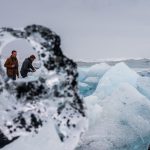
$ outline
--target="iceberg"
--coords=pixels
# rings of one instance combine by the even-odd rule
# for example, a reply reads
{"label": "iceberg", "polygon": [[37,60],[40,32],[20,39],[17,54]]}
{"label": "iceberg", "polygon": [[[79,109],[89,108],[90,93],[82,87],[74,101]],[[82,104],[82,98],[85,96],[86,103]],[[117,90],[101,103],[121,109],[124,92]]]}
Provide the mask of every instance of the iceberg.
{"label": "iceberg", "polygon": [[82,82],[86,77],[87,75],[88,68],[79,67],[78,65],[78,70],[79,76],[78,77],[78,81]]}
{"label": "iceberg", "polygon": [[110,66],[108,64],[104,63],[100,63],[98,64],[93,65],[88,69],[87,74],[87,76],[93,77],[97,77],[101,78],[108,69],[110,69]]}
{"label": "iceberg", "polygon": [[137,81],[137,87],[138,91],[148,98],[150,101],[150,78],[148,77],[140,77]]}
{"label": "iceberg", "polygon": [[79,74],[79,78],[78,78],[80,85],[82,84],[86,84],[89,86],[85,86],[83,87],[79,86],[80,94],[84,96],[84,97],[87,96],[91,95],[95,90],[100,79],[110,67],[108,64],[104,63],[99,63],[101,64],[96,64],[88,68],[89,67],[84,68],[86,67],[78,67]]}
{"label": "iceberg", "polygon": [[139,75],[134,71],[128,67],[125,63],[121,62],[122,63],[119,63],[114,66],[107,71],[100,80],[94,93],[93,94],[97,95],[102,99],[103,99],[107,96],[112,94],[113,90],[114,90],[122,83],[128,83],[135,87],[136,87],[137,79],[141,76]]}
{"label": "iceberg", "polygon": [[99,63],[101,64],[97,64],[90,66],[92,67],[78,67],[79,77],[79,81],[82,82],[85,80],[87,79],[85,78],[92,77],[96,77],[101,78],[108,69],[110,69],[110,66],[108,64],[104,63]]}
{"label": "iceberg", "polygon": [[[63,55],[60,45],[61,45],[61,40],[59,36],[54,32],[47,28],[39,25],[30,25],[26,27],[19,29],[8,28],[6,27],[0,29],[0,45],[1,51],[8,43],[18,39],[23,39],[28,41],[37,53],[39,58],[40,63],[40,67],[35,77],[31,76],[25,79],[20,79],[17,81],[10,81],[6,82],[4,77],[6,76],[3,70],[1,62],[0,63],[0,114],[1,112],[0,121],[0,148],[6,147],[6,149],[14,149],[14,150],[27,148],[28,150],[35,149],[39,149],[37,144],[31,145],[30,138],[35,144],[36,138],[38,141],[41,134],[44,142],[43,144],[49,144],[39,148],[44,150],[48,150],[49,146],[54,147],[53,142],[47,140],[54,137],[51,135],[44,136],[42,132],[46,133],[44,129],[48,128],[49,120],[51,120],[51,124],[49,126],[51,131],[56,133],[54,139],[55,139],[56,135],[59,137],[58,144],[65,143],[70,149],[71,150],[78,143],[80,135],[85,131],[87,124],[87,118],[85,112],[84,102],[78,93],[78,89],[77,78],[78,77],[77,66],[72,60]],[[34,139],[31,137],[37,134]],[[73,145],[72,148],[68,145]],[[11,143],[12,147],[8,145]],[[47,138],[45,141],[43,138]],[[68,141],[72,141],[71,143]],[[58,150],[60,147],[58,146]]]}
{"label": "iceberg", "polygon": [[99,78],[97,77],[87,77],[84,81],[85,83],[92,84],[97,84],[99,80]]}
{"label": "iceberg", "polygon": [[149,145],[150,137],[150,125],[149,127],[150,121],[150,102],[147,98],[137,91],[137,89],[128,83],[122,83],[115,89],[114,89],[113,93],[102,101],[97,95],[97,97],[93,95],[85,98],[87,104],[88,110],[87,108],[89,118],[91,118],[89,121],[89,130],[83,135],[82,140],[80,144],[76,150],[84,150],[82,149],[91,150],[100,150],[98,149],[107,150],[147,150]]}
{"label": "iceberg", "polygon": [[100,80],[97,87],[95,92],[91,95],[84,98],[85,103],[87,108],[87,115],[89,119],[88,131],[84,133],[82,137],[79,145],[75,150],[100,150],[98,149],[107,150],[147,150],[150,143],[150,110],[149,91],[150,87],[149,83],[150,79],[147,77],[142,77],[135,72],[131,69],[124,63],[118,63],[107,71]]}

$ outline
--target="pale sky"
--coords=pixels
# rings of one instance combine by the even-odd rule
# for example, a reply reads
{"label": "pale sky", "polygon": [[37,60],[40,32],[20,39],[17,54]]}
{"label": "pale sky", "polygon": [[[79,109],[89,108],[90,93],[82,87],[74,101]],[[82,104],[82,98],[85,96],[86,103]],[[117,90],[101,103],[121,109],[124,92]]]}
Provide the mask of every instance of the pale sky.
{"label": "pale sky", "polygon": [[[94,61],[103,59],[120,58],[150,58],[150,0],[0,0],[0,27],[6,26],[11,27],[24,27],[30,24],[38,24],[43,25],[48,27],[57,33],[61,37],[62,41],[62,49],[65,55],[75,60]],[[7,49],[16,48],[22,49],[20,47],[21,44],[25,50],[20,53],[21,57],[26,55],[30,52],[26,52],[29,46],[26,42],[17,44],[13,48],[11,43],[4,49],[8,53]]]}

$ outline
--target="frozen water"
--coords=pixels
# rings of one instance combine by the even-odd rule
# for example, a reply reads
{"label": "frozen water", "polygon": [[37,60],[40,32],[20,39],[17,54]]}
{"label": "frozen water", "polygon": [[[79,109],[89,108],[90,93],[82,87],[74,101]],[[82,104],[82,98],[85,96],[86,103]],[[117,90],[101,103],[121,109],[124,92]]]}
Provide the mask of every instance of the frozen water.
{"label": "frozen water", "polygon": [[[150,91],[149,78],[142,77],[130,68],[124,63],[119,63],[112,67],[104,63],[95,65],[88,68],[78,68],[79,72],[79,86],[77,83],[77,67],[75,63],[62,54],[60,46],[60,37],[50,30],[44,27],[36,25],[32,25],[20,30],[16,30],[9,28],[4,28],[0,29],[0,45],[2,49],[7,43],[18,38],[22,38],[28,41],[38,53],[40,62],[36,65],[38,69],[34,74],[30,74],[28,78],[18,80],[14,82],[12,81],[4,82],[5,73],[1,65],[0,76],[0,141],[0,147],[5,146],[3,150],[30,150],[34,149],[39,150],[48,150],[52,148],[56,150],[74,150],[80,140],[80,143],[76,149],[81,150],[146,150],[150,142]],[[78,93],[78,87],[80,88],[80,92],[85,96],[84,101]],[[2,142],[13,142],[8,145]],[[86,114],[88,116],[89,124],[87,121]],[[15,138],[19,138],[14,141],[10,141]],[[84,131],[88,128],[87,132]]]}
{"label": "frozen water", "polygon": [[101,64],[96,64],[90,67],[78,67],[79,77],[79,81],[82,82],[88,77],[96,77],[101,78],[104,74],[110,67],[108,64],[104,63],[99,63]]}
{"label": "frozen water", "polygon": [[87,76],[93,77],[97,77],[101,78],[108,69],[110,69],[110,66],[108,64],[104,63],[99,63],[101,64],[96,64],[90,67],[87,72]]}
{"label": "frozen water", "polygon": [[3,148],[3,150],[48,150],[52,148],[52,149],[57,150],[72,150],[76,147],[77,141],[70,141],[74,139],[70,139],[65,143],[61,142],[54,126],[53,121],[50,117],[48,123],[43,126],[43,128],[41,128],[39,133],[37,134],[32,134],[34,135],[29,134],[25,136],[23,136],[11,144],[10,144]]}
{"label": "frozen water", "polygon": [[88,68],[78,67],[79,77],[78,75],[78,79],[81,83],[87,76]]}
{"label": "frozen water", "polygon": [[84,81],[85,83],[92,84],[97,84],[99,80],[99,78],[97,77],[87,77]]}
{"label": "frozen water", "polygon": [[82,138],[81,145],[76,150],[100,150],[98,149],[107,150],[146,150],[148,146],[149,142],[147,139],[148,136],[150,139],[150,125],[149,127],[150,121],[150,101],[136,90],[136,89],[128,83],[121,83],[118,87],[114,89],[113,93],[102,101],[99,97],[93,96],[86,97],[85,100],[87,104],[88,109],[87,109],[90,120],[89,121],[89,129]]}
{"label": "frozen water", "polygon": [[[0,149],[11,141],[10,147],[8,144],[8,149],[12,150],[11,144],[13,144],[13,150],[19,150],[25,148],[29,150],[34,149],[40,149],[47,150],[51,147],[58,146],[58,150],[62,142],[71,150],[77,143],[81,134],[86,129],[87,123],[83,101],[78,93],[77,82],[77,65],[70,59],[63,55],[60,47],[61,43],[60,37],[49,29],[45,27],[38,25],[33,25],[25,27],[24,29],[0,28],[0,45],[1,51],[5,45],[12,41],[16,39],[22,39],[27,40],[38,54],[40,63],[39,68],[36,73],[32,74],[27,78],[23,79],[19,79],[15,82],[10,80],[8,82],[4,82],[6,76],[0,63],[1,70],[0,71],[0,114],[1,112],[0,121]],[[57,145],[52,145],[55,143],[47,140],[54,137],[53,135],[45,136],[46,131],[44,130],[51,119],[50,129],[54,135],[60,137],[56,141]],[[42,143],[39,144],[39,148],[35,143],[39,141],[40,137],[43,139],[45,145],[41,148]],[[40,134],[32,138],[32,136],[36,134]],[[32,140],[33,141],[33,145],[30,145]],[[25,140],[30,138],[31,140]],[[14,141],[10,140],[17,139]],[[54,134],[53,132],[57,132]]]}
{"label": "frozen water", "polygon": [[148,77],[142,77],[138,79],[137,84],[137,89],[145,96],[150,100],[150,78]]}
{"label": "frozen water", "polygon": [[128,67],[125,63],[121,62],[123,63],[119,63],[114,66],[106,72],[104,76],[101,78],[95,91],[94,94],[98,95],[101,99],[105,98],[107,96],[112,94],[113,90],[115,90],[120,84],[121,83],[128,83],[135,87],[136,87],[137,80],[140,76],[134,71]]}
{"label": "frozen water", "polygon": [[110,66],[105,63],[99,63],[101,64],[96,64],[88,68],[87,66],[87,68],[83,67],[79,67],[78,69],[79,73],[79,77],[78,79],[80,83],[79,85],[81,85],[82,82],[82,84],[85,83],[89,86],[85,86],[83,87],[79,86],[80,92],[80,94],[84,96],[88,96],[92,94],[95,90],[100,79],[104,74],[110,67]]}
{"label": "frozen water", "polygon": [[89,127],[87,132],[83,136],[80,144],[76,150],[100,150],[98,149],[107,150],[147,150],[150,142],[150,115],[149,117],[150,111],[150,103],[149,99],[150,97],[149,92],[150,87],[149,82],[150,84],[150,78],[146,77],[142,77],[130,68],[124,63],[119,63],[109,69],[103,76],[100,80],[97,87],[95,92],[91,95],[84,98],[87,108],[87,112],[89,120]]}

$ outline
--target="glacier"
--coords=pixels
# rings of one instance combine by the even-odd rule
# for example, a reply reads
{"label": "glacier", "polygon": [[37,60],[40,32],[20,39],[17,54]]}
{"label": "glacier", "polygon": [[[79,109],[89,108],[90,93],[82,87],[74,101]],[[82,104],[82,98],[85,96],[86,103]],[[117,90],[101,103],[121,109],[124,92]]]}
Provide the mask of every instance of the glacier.
{"label": "glacier", "polygon": [[47,150],[51,149],[60,150],[148,150],[150,143],[150,80],[148,73],[135,71],[135,69],[129,67],[123,62],[111,66],[105,63],[100,63],[89,67],[77,66],[75,62],[64,55],[61,49],[61,39],[57,34],[46,27],[39,25],[31,25],[20,29],[7,28],[5,27],[0,29],[0,45],[1,51],[8,43],[18,39],[23,39],[28,41],[39,56],[39,64],[35,64],[38,69],[33,75],[31,74],[26,79],[20,78],[15,81],[10,80],[6,81],[6,74],[3,67],[3,61],[0,54],[0,141],[0,149],[5,150],[35,150]]}
{"label": "glacier", "polygon": [[85,132],[81,138],[80,144],[76,150],[137,150],[147,150],[150,143],[150,109],[149,84],[150,78],[141,76],[132,69],[128,67],[125,63],[121,62],[107,70],[105,74],[101,77],[95,90],[90,96],[84,97],[85,102],[87,107],[87,115],[89,119],[89,127],[87,132]]}
{"label": "glacier", "polygon": [[[5,77],[6,75],[0,58],[0,114],[1,112],[0,121],[0,148],[9,149],[22,149],[27,148],[28,150],[35,149],[39,149],[48,150],[50,145],[52,147],[55,140],[58,146],[57,150],[60,149],[60,145],[63,143],[68,150],[74,149],[78,142],[81,134],[84,132],[87,127],[87,118],[85,113],[85,109],[84,102],[80,96],[78,90],[77,78],[78,76],[77,67],[76,63],[72,60],[68,58],[62,53],[61,47],[61,40],[59,36],[48,28],[43,26],[33,24],[35,25],[30,25],[24,28],[16,29],[4,27],[0,29],[0,44],[1,52],[4,47],[9,43],[17,39],[23,39],[29,42],[38,55],[41,65],[34,77],[31,76],[25,79],[19,79],[16,81],[10,81],[6,82]],[[41,135],[48,140],[44,139],[42,140],[46,142],[38,145],[34,144],[36,140],[40,140]],[[44,133],[50,134],[44,137]],[[49,128],[49,132],[45,130]],[[49,140],[50,138],[54,138],[54,142],[53,139]],[[31,146],[31,141],[34,143]],[[45,147],[42,145],[45,144]]]}
{"label": "glacier", "polygon": [[86,99],[88,104],[86,105],[90,105],[88,110],[88,114],[91,119],[90,122],[89,129],[82,138],[82,143],[77,150],[84,150],[82,149],[91,150],[100,150],[98,149],[107,150],[142,150],[146,150],[149,144],[150,136],[150,115],[149,117],[150,109],[150,101],[137,91],[134,87],[127,83],[123,83],[113,93],[111,96],[102,101],[98,100],[101,102],[95,102],[91,108],[92,99],[87,97]]}
{"label": "glacier", "polygon": [[100,79],[110,67],[108,64],[104,63],[100,63],[98,64],[93,65],[90,67],[78,67],[79,77],[78,76],[79,86],[80,94],[85,97],[86,96],[88,96],[92,94],[95,90],[98,84],[98,82]]}
{"label": "glacier", "polygon": [[121,62],[122,63],[119,63],[107,71],[104,76],[103,76],[99,82],[97,87],[94,93],[94,94],[99,95],[100,98],[101,96],[101,99],[105,98],[105,96],[110,95],[113,91],[115,89],[121,84],[119,83],[126,83],[126,82],[131,84],[131,85],[135,87],[136,85],[137,80],[139,76],[136,72],[129,68],[125,63]]}

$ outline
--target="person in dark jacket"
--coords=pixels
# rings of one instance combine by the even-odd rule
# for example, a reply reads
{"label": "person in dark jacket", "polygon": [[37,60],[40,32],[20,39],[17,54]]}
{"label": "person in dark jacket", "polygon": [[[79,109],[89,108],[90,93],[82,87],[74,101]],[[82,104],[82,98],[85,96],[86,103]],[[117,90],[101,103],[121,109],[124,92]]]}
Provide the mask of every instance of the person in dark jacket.
{"label": "person in dark jacket", "polygon": [[16,56],[17,56],[17,52],[18,51],[14,50],[13,49],[12,54],[9,58],[8,57],[4,64],[5,68],[6,67],[8,79],[9,78],[13,80],[16,80],[16,76],[18,76],[19,79],[18,63],[18,60]]}
{"label": "person in dark jacket", "polygon": [[35,72],[36,71],[34,67],[32,66],[32,62],[37,58],[33,55],[29,56],[31,57],[25,59],[22,65],[20,73],[23,78],[27,77],[29,71],[30,72]]}

